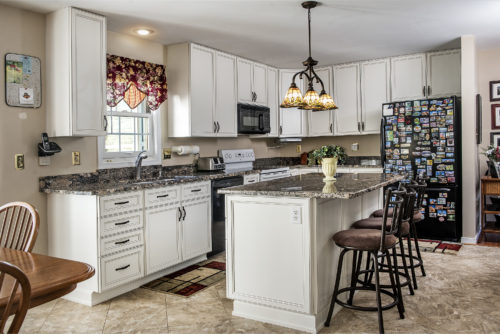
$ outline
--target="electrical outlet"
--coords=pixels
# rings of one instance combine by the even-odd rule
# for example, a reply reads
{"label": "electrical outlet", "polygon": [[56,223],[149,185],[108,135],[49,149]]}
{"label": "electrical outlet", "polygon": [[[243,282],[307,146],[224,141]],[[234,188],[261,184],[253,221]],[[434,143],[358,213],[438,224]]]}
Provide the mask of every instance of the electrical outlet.
{"label": "electrical outlet", "polygon": [[16,154],[15,157],[15,168],[19,170],[23,170],[24,168],[25,163],[24,162],[24,154]]}
{"label": "electrical outlet", "polygon": [[171,154],[172,152],[170,148],[164,148],[163,151],[163,160],[168,159],[172,158],[171,157]]}
{"label": "electrical outlet", "polygon": [[42,156],[38,157],[39,161],[39,165],[42,166],[49,166],[50,164],[50,156]]}
{"label": "electrical outlet", "polygon": [[298,144],[296,146],[296,151],[297,153],[301,153],[302,149],[301,150],[301,146],[302,145]]}
{"label": "electrical outlet", "polygon": [[358,151],[359,149],[359,143],[352,143],[351,146],[351,150],[354,151]]}
{"label": "electrical outlet", "polygon": [[73,151],[72,154],[72,164],[75,165],[80,165],[80,152],[76,151],[77,152]]}

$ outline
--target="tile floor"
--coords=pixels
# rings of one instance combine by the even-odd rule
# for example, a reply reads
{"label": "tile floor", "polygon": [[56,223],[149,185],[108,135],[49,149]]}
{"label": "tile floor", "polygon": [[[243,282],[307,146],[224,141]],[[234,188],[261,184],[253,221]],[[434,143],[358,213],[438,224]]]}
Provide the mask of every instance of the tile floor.
{"label": "tile floor", "polygon": [[[135,290],[92,308],[61,299],[30,309],[22,328],[23,333],[169,333],[175,334],[194,333],[300,333],[289,329],[231,316],[232,302],[225,298],[225,283],[223,281],[188,298],[174,296],[143,289]],[[400,320],[395,309],[384,312],[385,330],[389,333],[500,333],[500,248],[466,245],[457,256],[429,253],[424,254],[428,277],[419,279],[420,286],[415,295],[405,297],[406,319]],[[356,312],[345,309],[340,311],[332,321],[332,327],[324,329],[320,333],[378,333],[376,314],[371,312]]]}

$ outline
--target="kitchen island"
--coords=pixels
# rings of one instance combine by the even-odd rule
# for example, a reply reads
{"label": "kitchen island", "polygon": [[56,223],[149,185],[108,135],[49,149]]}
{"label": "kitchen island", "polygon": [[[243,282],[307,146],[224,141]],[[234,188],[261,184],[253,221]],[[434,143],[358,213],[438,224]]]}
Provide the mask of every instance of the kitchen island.
{"label": "kitchen island", "polygon": [[[260,183],[223,189],[218,192],[226,194],[226,246],[227,268],[227,297],[234,300],[234,315],[314,333],[318,332],[323,326],[333,290],[339,252],[331,240],[334,233],[349,228],[352,222],[369,216],[372,211],[382,207],[383,197],[383,187],[401,180],[401,176],[389,176],[382,174],[338,174],[336,182],[324,183],[322,174],[316,173],[296,176]],[[351,267],[349,261],[344,261],[346,269]],[[342,284],[346,284],[346,277],[342,277]],[[330,325],[335,327],[335,318]]]}

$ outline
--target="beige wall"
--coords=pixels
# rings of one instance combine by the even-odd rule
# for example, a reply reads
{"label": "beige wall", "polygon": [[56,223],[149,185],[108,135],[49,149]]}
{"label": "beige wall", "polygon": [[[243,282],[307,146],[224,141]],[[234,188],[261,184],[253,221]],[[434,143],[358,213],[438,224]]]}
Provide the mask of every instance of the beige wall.
{"label": "beige wall", "polygon": [[[482,142],[479,148],[480,153],[484,151],[490,143],[490,132],[499,132],[500,130],[491,130],[491,104],[499,102],[490,102],[489,83],[491,81],[495,81],[500,80],[500,66],[499,62],[500,58],[500,48],[495,48],[497,49],[478,50],[478,76],[479,92],[482,98]],[[480,159],[481,164],[480,169],[481,175],[484,175],[487,168],[486,161],[487,160],[485,156],[481,154]]]}
{"label": "beige wall", "polygon": [[[45,15],[0,5],[0,96],[0,137],[2,144],[0,148],[1,159],[0,164],[0,204],[17,200],[26,201],[34,205],[39,211],[41,219],[41,229],[35,248],[35,252],[46,253],[47,246],[46,196],[38,191],[38,179],[42,176],[96,171],[97,167],[97,138],[59,138],[55,140],[64,151],[51,157],[51,166],[39,166],[36,147],[41,135],[45,130],[45,84],[44,80],[45,66]],[[4,56],[7,51],[39,57],[42,65],[42,107],[37,109],[7,107],[5,100]],[[166,117],[163,117],[163,147],[185,144],[196,144],[201,146],[201,156],[217,155],[217,148],[254,148],[258,158],[281,156],[299,156],[295,151],[295,144],[282,144],[280,148],[274,148],[275,144],[270,140],[241,137],[237,139],[168,139],[166,132]],[[157,63],[163,63],[163,46],[146,40],[116,33],[108,32],[108,52],[120,55]],[[338,144],[346,147],[349,154],[356,155],[379,155],[379,135],[355,137],[306,138],[302,143],[302,151],[308,151],[323,144]],[[192,163],[192,156],[180,157],[174,155],[172,159],[164,161],[165,165]],[[19,153],[25,154],[25,169],[20,171],[14,169],[14,155]],[[81,166],[71,166],[71,151],[81,151]],[[358,141],[361,149],[357,152],[350,152],[350,144]],[[161,110],[164,116],[166,112],[166,103]]]}

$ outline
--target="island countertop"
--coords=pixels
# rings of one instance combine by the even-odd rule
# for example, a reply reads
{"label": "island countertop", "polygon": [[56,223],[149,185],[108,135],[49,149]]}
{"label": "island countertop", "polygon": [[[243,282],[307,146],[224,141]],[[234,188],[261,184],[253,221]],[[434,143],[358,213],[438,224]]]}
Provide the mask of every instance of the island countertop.
{"label": "island countertop", "polygon": [[394,175],[363,173],[352,174],[348,173],[344,174],[339,174],[335,182],[323,180],[324,175],[320,173],[312,173],[252,184],[221,189],[217,192],[224,194],[260,196],[293,197],[318,198],[330,198],[350,199],[399,181],[405,178],[399,175]]}

